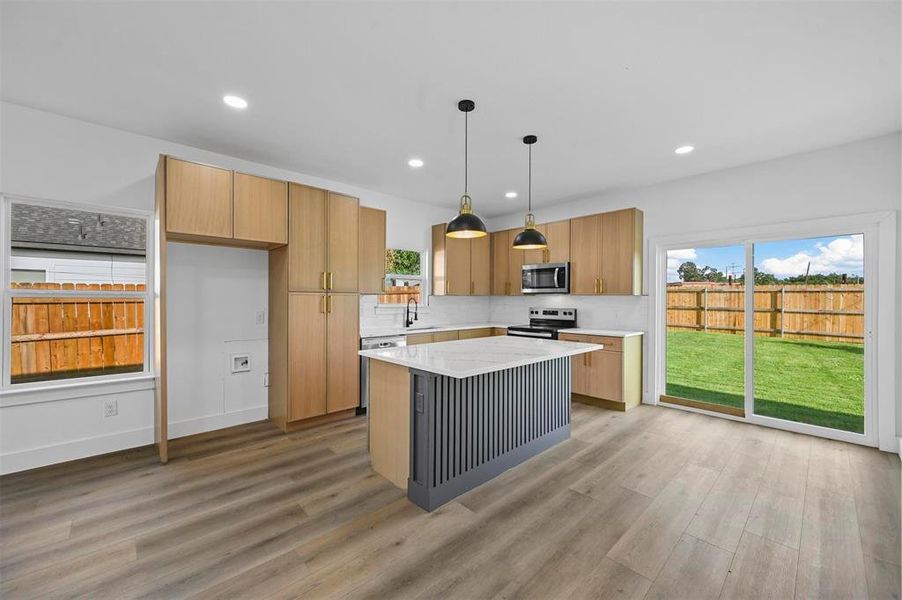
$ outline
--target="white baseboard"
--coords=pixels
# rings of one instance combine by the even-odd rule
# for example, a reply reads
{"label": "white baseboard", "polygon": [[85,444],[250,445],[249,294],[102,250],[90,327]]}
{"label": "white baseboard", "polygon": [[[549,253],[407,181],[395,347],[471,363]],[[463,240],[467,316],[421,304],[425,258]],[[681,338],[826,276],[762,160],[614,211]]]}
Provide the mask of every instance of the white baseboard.
{"label": "white baseboard", "polygon": [[[0,455],[0,474],[6,474],[50,465],[151,444],[155,441],[153,428],[143,428],[134,430],[82,439]],[[169,439],[176,438],[266,419],[268,415],[267,405],[220,415],[214,415],[170,423],[169,428]]]}
{"label": "white baseboard", "polygon": [[154,432],[152,427],[87,438],[9,453],[0,456],[0,474],[6,474],[73,460],[151,444],[154,440]]}
{"label": "white baseboard", "polygon": [[228,413],[207,416],[169,423],[169,439],[173,439],[225,428],[233,426],[268,419],[268,407],[264,405]]}

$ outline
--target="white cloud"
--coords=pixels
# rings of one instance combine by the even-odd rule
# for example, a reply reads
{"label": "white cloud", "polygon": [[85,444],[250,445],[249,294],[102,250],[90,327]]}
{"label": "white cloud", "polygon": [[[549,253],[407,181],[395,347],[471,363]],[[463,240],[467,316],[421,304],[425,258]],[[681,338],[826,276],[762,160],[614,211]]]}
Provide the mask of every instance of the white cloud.
{"label": "white cloud", "polygon": [[682,263],[688,261],[693,261],[697,259],[697,251],[693,248],[684,249],[670,250],[667,253],[667,282],[681,281],[677,270]]}
{"label": "white cloud", "polygon": [[834,239],[826,244],[818,243],[815,247],[817,253],[801,251],[792,256],[785,258],[768,257],[762,260],[760,264],[760,270],[781,277],[804,275],[809,264],[811,274],[848,273],[856,273],[861,274],[863,270],[863,235],[853,235]]}

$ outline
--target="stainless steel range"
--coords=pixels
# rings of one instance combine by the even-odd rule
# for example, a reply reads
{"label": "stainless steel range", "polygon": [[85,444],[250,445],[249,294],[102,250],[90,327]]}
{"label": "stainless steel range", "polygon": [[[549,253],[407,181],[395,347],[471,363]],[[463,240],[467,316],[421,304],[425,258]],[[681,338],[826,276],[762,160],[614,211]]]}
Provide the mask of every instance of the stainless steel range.
{"label": "stainless steel range", "polygon": [[529,325],[515,326],[508,327],[508,335],[515,336],[549,339],[558,339],[558,331],[562,329],[576,328],[577,312],[575,308],[537,308],[533,307],[529,309],[530,313]]}

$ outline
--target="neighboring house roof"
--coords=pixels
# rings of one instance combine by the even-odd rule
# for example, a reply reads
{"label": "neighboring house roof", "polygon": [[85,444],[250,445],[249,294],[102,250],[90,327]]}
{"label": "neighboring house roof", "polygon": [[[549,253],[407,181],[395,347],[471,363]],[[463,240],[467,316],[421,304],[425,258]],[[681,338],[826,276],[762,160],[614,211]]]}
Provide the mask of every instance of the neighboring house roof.
{"label": "neighboring house roof", "polygon": [[142,218],[20,203],[13,203],[11,207],[11,244],[13,248],[27,248],[89,252],[95,253],[144,255],[146,250],[146,220]]}

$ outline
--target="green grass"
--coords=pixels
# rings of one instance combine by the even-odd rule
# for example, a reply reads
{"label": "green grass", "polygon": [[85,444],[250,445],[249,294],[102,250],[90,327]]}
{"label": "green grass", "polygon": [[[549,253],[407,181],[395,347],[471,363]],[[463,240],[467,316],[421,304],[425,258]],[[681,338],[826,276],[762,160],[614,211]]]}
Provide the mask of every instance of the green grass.
{"label": "green grass", "polygon": [[[855,432],[863,433],[864,356],[863,346],[854,344],[755,337],[755,414]],[[744,395],[744,340],[743,336],[689,331],[670,331],[667,335],[667,367],[666,394],[674,396],[742,408]]]}

